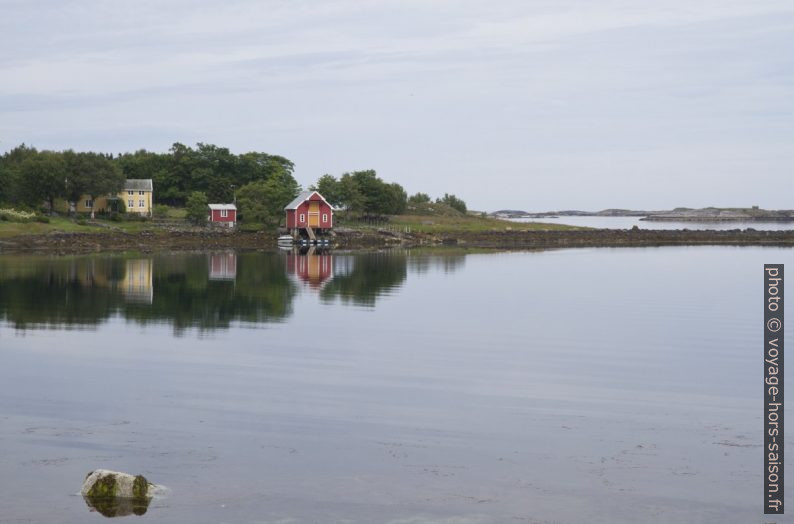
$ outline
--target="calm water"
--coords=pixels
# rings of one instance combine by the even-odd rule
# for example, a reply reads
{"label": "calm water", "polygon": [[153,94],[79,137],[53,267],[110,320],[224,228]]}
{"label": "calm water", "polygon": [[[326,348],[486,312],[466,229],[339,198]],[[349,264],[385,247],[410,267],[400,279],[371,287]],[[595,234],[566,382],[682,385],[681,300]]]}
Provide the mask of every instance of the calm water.
{"label": "calm water", "polygon": [[130,522],[287,523],[463,523],[761,522],[761,265],[766,262],[794,263],[794,251],[779,248],[669,247],[621,249],[588,249],[517,253],[432,255],[412,253],[303,256],[274,253],[209,253],[146,257],[0,257],[0,522],[104,522],[77,494],[86,472],[98,467],[141,473],[171,490]]}
{"label": "calm water", "polygon": [[757,230],[794,230],[794,222],[782,222],[778,221],[768,222],[762,222],[758,221],[746,222],[661,222],[640,220],[641,217],[610,217],[588,216],[561,216],[557,218],[521,218],[512,220],[519,222],[538,222],[610,229],[630,229],[635,226],[641,229],[668,230],[686,229],[695,230],[727,230],[751,228]]}

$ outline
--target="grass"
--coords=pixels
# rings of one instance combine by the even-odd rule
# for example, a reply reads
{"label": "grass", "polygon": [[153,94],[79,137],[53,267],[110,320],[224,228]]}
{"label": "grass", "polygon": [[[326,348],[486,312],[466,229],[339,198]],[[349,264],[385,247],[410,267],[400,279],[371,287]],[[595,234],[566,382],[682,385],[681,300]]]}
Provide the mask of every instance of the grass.
{"label": "grass", "polygon": [[400,228],[410,228],[411,232],[430,233],[480,232],[513,230],[515,231],[584,229],[578,227],[559,224],[533,223],[523,223],[478,216],[464,215],[452,216],[398,215],[392,217],[388,225]]}
{"label": "grass", "polygon": [[158,231],[157,227],[150,222],[132,221],[126,221],[116,222],[100,219],[91,220],[87,219],[79,221],[63,217],[50,217],[50,223],[43,223],[34,221],[26,222],[18,222],[0,221],[0,238],[5,238],[22,235],[38,235],[56,232],[71,233],[111,233],[115,231],[121,231],[129,233],[135,233],[143,231]]}

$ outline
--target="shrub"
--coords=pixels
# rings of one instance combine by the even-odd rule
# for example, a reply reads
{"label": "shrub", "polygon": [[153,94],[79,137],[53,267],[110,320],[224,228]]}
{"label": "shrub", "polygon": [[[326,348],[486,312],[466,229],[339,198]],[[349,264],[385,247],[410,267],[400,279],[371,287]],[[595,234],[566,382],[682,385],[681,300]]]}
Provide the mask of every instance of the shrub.
{"label": "shrub", "polygon": [[163,204],[154,204],[152,211],[154,217],[163,218],[168,216],[169,210],[172,209],[168,206]]}
{"label": "shrub", "polygon": [[37,222],[44,223],[50,223],[50,218],[46,216],[42,215],[36,215],[35,219]]}
{"label": "shrub", "polygon": [[240,222],[237,226],[237,230],[244,232],[258,232],[267,229],[267,227],[264,223],[254,222]]}
{"label": "shrub", "polygon": [[35,218],[36,214],[32,212],[19,211],[15,209],[6,208],[4,209],[0,209],[0,217],[3,217],[3,220],[14,222],[27,222]]}
{"label": "shrub", "polygon": [[187,219],[192,223],[196,225],[206,225],[208,214],[208,200],[206,195],[202,192],[193,192],[188,198],[186,203],[187,213]]}

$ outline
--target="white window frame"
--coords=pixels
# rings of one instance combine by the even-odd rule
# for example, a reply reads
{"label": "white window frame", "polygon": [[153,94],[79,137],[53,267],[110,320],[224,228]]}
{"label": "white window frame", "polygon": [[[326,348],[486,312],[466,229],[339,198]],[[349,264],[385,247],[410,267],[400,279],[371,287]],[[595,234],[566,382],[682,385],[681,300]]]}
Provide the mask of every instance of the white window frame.
{"label": "white window frame", "polygon": [[84,205],[85,203],[85,207],[90,209],[93,208],[93,200],[89,199],[86,199]]}
{"label": "white window frame", "polygon": [[145,200],[141,199],[140,201],[139,199],[139,203],[138,207],[141,208],[145,208]]}
{"label": "white window frame", "polygon": [[305,214],[301,213],[299,216],[299,221],[300,223],[304,223],[305,221]]}
{"label": "white window frame", "polygon": [[132,199],[128,199],[128,208],[134,208],[134,200]]}
{"label": "white window frame", "polygon": [[128,196],[130,196],[134,195],[134,191],[132,190],[128,190],[127,193],[128,191]]}
{"label": "white window frame", "polygon": [[228,210],[223,209],[221,210],[220,211],[220,217],[223,218],[228,218]]}
{"label": "white window frame", "polygon": [[143,196],[144,195],[144,191],[142,190],[141,190],[138,192],[139,196]]}
{"label": "white window frame", "polygon": [[323,213],[322,218],[323,223],[327,223],[328,221],[328,215],[327,213]]}

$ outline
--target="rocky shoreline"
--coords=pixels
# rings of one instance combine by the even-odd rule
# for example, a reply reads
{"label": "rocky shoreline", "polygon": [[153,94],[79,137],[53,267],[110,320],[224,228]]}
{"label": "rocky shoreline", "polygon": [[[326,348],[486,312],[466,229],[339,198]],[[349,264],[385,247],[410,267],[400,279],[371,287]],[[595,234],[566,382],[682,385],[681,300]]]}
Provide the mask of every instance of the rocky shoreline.
{"label": "rocky shoreline", "polygon": [[[520,230],[473,232],[454,232],[439,234],[417,233],[402,233],[386,230],[337,230],[332,237],[332,247],[344,249],[376,249],[392,247],[405,247],[455,246],[471,248],[504,249],[530,249],[588,247],[624,247],[690,245],[741,245],[794,246],[794,231],[758,231],[753,229],[720,231],[708,230],[646,230],[637,228],[629,230],[598,229],[564,230]],[[120,233],[52,233],[44,235],[22,235],[0,239],[0,254],[21,253],[62,255],[98,252],[121,252],[125,251],[154,252],[188,250],[255,249],[273,249],[277,246],[275,233],[254,233],[207,231],[158,232],[143,232],[134,234]]]}

